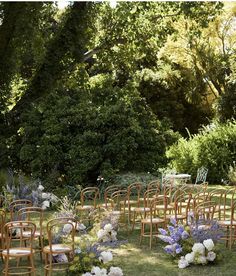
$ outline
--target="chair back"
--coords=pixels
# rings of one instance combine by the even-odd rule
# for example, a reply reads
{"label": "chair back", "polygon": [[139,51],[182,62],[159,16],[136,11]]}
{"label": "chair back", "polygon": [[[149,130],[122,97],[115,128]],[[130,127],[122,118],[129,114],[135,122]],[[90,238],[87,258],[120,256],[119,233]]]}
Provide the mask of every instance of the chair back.
{"label": "chair back", "polygon": [[86,204],[92,203],[91,204],[95,209],[97,205],[97,200],[100,198],[99,189],[98,187],[87,187],[81,191],[81,205],[84,206]]}
{"label": "chair back", "polygon": [[202,167],[198,169],[197,172],[197,176],[195,182],[195,184],[200,184],[206,182],[207,175],[208,173],[208,169],[204,167]]}
{"label": "chair back", "polygon": [[135,200],[136,201],[136,205],[139,206],[141,192],[144,185],[142,183],[138,182],[134,183],[133,183],[128,186],[127,191],[127,205],[130,206],[132,200]]}
{"label": "chair back", "polygon": [[36,231],[39,231],[41,236],[43,233],[43,214],[44,212],[42,208],[38,207],[27,207],[20,209],[18,212],[18,216],[19,220],[24,220],[34,222],[36,226]]}
{"label": "chair back", "polygon": [[156,197],[160,194],[160,190],[156,188],[152,188],[154,189],[148,189],[144,194],[144,207],[148,207],[149,208],[153,201],[153,199],[158,198]]}
{"label": "chair back", "polygon": [[75,232],[77,227],[77,220],[73,218],[65,217],[61,217],[63,218],[57,218],[50,220],[47,224],[47,228],[46,226],[48,238],[50,251],[52,253],[57,251],[53,251],[53,245],[56,244],[70,245],[71,249],[71,252],[74,253],[75,236]]}
{"label": "chair back", "polygon": [[160,180],[155,180],[151,181],[149,184],[148,182],[147,189],[148,190],[156,189],[161,190],[161,184]]}
{"label": "chair back", "polygon": [[[19,248],[27,247],[33,254],[33,243],[34,235],[36,230],[36,226],[33,222],[25,221],[13,221],[15,222],[10,222],[6,223],[4,227],[5,237],[5,244],[7,252],[9,255],[9,251],[12,246],[13,242],[14,244],[14,249],[16,246],[15,247],[16,240],[19,244],[20,245],[16,248],[21,247]],[[24,234],[27,233],[27,235]]]}
{"label": "chair back", "polygon": [[110,201],[112,206],[112,210],[115,211],[121,211],[123,209],[124,211],[127,204],[127,201],[128,193],[126,189],[122,189],[124,190],[121,190],[113,192],[110,198]]}
{"label": "chair back", "polygon": [[6,219],[6,214],[5,210],[1,209],[0,210],[0,245],[1,245],[0,249],[1,251],[4,247],[4,227]]}
{"label": "chair back", "polygon": [[15,200],[11,202],[9,206],[10,214],[11,221],[15,220],[17,215],[17,212],[22,208],[27,207],[31,207],[32,205],[32,201],[25,199],[18,199],[20,200]]}
{"label": "chair back", "polygon": [[212,201],[203,201],[202,203],[198,204],[195,208],[194,213],[196,220],[213,220],[216,208],[216,203]]}
{"label": "chair back", "polygon": [[104,201],[106,208],[108,203],[108,202],[111,197],[111,196],[114,192],[119,191],[121,187],[118,185],[113,185],[109,186],[105,189],[104,194]]}

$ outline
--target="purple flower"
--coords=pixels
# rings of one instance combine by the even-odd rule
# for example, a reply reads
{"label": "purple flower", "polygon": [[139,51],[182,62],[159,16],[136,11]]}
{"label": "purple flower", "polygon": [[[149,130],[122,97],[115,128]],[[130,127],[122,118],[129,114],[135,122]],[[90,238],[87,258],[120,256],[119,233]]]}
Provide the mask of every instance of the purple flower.
{"label": "purple flower", "polygon": [[176,229],[172,226],[168,225],[168,231],[169,229],[170,233],[173,233],[175,230]]}
{"label": "purple flower", "polygon": [[179,225],[177,229],[178,233],[181,234],[184,232],[184,228],[183,225]]}
{"label": "purple flower", "polygon": [[178,254],[182,252],[182,248],[180,244],[176,243],[175,245],[174,243],[175,249],[176,254]]}
{"label": "purple flower", "polygon": [[163,241],[167,243],[172,244],[175,242],[170,236],[159,235],[158,237]]}
{"label": "purple flower", "polygon": [[177,233],[179,232],[173,232],[175,233],[171,234],[171,237],[174,242],[178,242],[181,238],[181,234]]}
{"label": "purple flower", "polygon": [[170,218],[170,223],[175,226],[177,225],[177,222],[175,218],[173,217]]}
{"label": "purple flower", "polygon": [[174,253],[173,246],[172,245],[168,245],[164,247],[165,252],[168,254],[169,254],[173,255]]}
{"label": "purple flower", "polygon": [[184,241],[185,240],[189,238],[189,233],[185,231],[183,231],[182,235],[181,233],[181,237]]}
{"label": "purple flower", "polygon": [[167,235],[168,234],[166,230],[162,228],[159,228],[159,232],[163,235]]}

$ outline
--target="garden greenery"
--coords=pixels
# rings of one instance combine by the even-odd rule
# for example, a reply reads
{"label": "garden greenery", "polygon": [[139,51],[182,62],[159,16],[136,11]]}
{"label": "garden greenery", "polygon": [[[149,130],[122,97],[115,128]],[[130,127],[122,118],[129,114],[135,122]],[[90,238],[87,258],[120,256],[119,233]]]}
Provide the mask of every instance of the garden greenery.
{"label": "garden greenery", "polygon": [[179,139],[177,143],[169,148],[167,154],[171,161],[170,163],[177,171],[189,173],[195,178],[197,170],[200,166],[204,166],[209,169],[207,180],[213,183],[220,183],[224,180],[229,180],[229,171],[232,175],[232,165],[234,168],[234,162],[236,159],[236,145],[235,141],[236,137],[236,121],[230,121],[224,124],[215,121],[209,125],[202,128],[198,134],[190,136],[188,139],[183,138]]}

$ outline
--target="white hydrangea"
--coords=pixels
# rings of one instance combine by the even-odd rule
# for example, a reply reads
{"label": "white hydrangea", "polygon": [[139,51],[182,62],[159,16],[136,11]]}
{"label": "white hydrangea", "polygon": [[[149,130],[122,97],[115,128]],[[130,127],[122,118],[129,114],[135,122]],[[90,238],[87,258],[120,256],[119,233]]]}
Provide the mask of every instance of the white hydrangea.
{"label": "white hydrangea", "polygon": [[108,232],[111,232],[113,230],[113,226],[109,223],[110,224],[106,224],[104,227],[104,230]]}
{"label": "white hydrangea", "polygon": [[112,261],[113,257],[112,253],[109,251],[103,251],[100,255],[99,260],[103,262],[104,264],[108,262]]}
{"label": "white hydrangea", "polygon": [[192,248],[192,250],[194,253],[198,253],[202,255],[204,254],[205,250],[205,248],[203,244],[201,243],[195,243]]}
{"label": "white hydrangea", "polygon": [[188,265],[189,267],[189,264],[187,260],[182,256],[178,262],[178,267],[182,269],[187,267]]}
{"label": "white hydrangea", "polygon": [[194,262],[195,254],[196,253],[192,252],[185,255],[185,260],[189,263],[193,263]]}
{"label": "white hydrangea", "polygon": [[113,265],[110,269],[110,273],[109,271],[108,276],[123,276],[123,272],[121,268],[117,267],[113,267]]}
{"label": "white hydrangea", "polygon": [[209,251],[206,258],[208,261],[214,261],[216,257],[216,253],[212,251]]}
{"label": "white hydrangea", "polygon": [[204,240],[203,243],[205,247],[206,247],[208,251],[212,251],[212,250],[214,247],[214,243],[212,239],[206,239],[208,240]]}
{"label": "white hydrangea", "polygon": [[82,276],[91,276],[93,275],[89,272],[85,272],[87,273],[82,274]]}
{"label": "white hydrangea", "polygon": [[48,200],[44,200],[46,201],[43,201],[42,205],[42,209],[45,210],[49,207],[50,207],[50,202]]}
{"label": "white hydrangea", "polygon": [[99,240],[102,240],[105,235],[106,235],[106,231],[102,229],[101,229],[97,232],[97,236]]}
{"label": "white hydrangea", "polygon": [[207,263],[207,258],[203,255],[198,255],[196,259],[195,259],[197,263],[198,264],[202,264],[203,265]]}
{"label": "white hydrangea", "polygon": [[94,266],[91,271],[91,273],[95,275],[96,276],[107,276],[107,270],[105,269],[101,269],[100,267],[96,266]]}
{"label": "white hydrangea", "polygon": [[82,231],[86,229],[86,226],[82,223],[78,223],[77,225],[77,229],[75,230]]}
{"label": "white hydrangea", "polygon": [[38,187],[38,191],[43,191],[44,190],[44,186],[40,184]]}
{"label": "white hydrangea", "polygon": [[111,232],[111,240],[113,241],[117,241],[117,232],[113,230]]}
{"label": "white hydrangea", "polygon": [[71,233],[71,232],[73,228],[73,226],[72,225],[68,223],[69,224],[65,224],[63,228],[63,232],[64,234],[68,234]]}

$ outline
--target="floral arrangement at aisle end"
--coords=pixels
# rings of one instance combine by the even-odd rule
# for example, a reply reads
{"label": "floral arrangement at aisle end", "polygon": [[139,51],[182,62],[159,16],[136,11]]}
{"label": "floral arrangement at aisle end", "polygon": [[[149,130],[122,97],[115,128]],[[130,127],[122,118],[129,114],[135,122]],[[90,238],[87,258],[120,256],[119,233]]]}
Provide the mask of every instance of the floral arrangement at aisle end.
{"label": "floral arrangement at aisle end", "polygon": [[178,267],[180,268],[184,268],[190,265],[191,264],[200,264],[204,265],[208,263],[209,262],[214,262],[216,258],[216,254],[213,250],[215,246],[213,241],[211,240],[213,239],[206,239],[208,240],[204,240],[203,243],[194,243],[193,247],[192,248],[192,252],[189,253],[184,256],[181,256],[180,260],[178,262]]}
{"label": "floral arrangement at aisle end", "polygon": [[159,230],[160,234],[158,237],[167,244],[164,248],[165,252],[170,255],[174,258],[178,258],[178,264],[179,268],[184,268],[192,264],[200,264],[204,265],[210,262],[212,263],[216,261],[219,257],[213,249],[215,248],[215,244],[220,238],[222,234],[220,227],[216,221],[206,221],[202,220],[197,222],[195,222],[190,225],[185,226],[181,224],[177,224],[176,220],[173,217],[170,221],[170,225],[167,226],[167,230],[160,228]]}
{"label": "floral arrangement at aisle end", "polygon": [[92,229],[83,235],[80,236],[79,245],[81,249],[78,249],[73,261],[68,270],[67,275],[70,276],[80,275],[89,276],[93,275],[100,276],[122,276],[123,274],[122,269],[114,266],[113,261],[113,254],[108,248],[112,248],[116,247],[127,241],[118,241],[117,236],[118,222],[118,218],[114,218],[109,211],[105,211],[96,214],[95,218],[96,222],[94,224]]}
{"label": "floral arrangement at aisle end", "polygon": [[11,169],[9,169],[8,172],[8,177],[7,182],[5,187],[3,187],[3,191],[4,195],[6,208],[8,207],[10,202],[14,200],[23,199],[27,199],[32,201],[33,205],[33,206],[37,206],[42,208],[45,209],[49,208],[51,205],[58,202],[58,198],[52,193],[44,192],[44,188],[40,180],[36,179],[28,179],[22,175],[20,174],[16,177]]}

